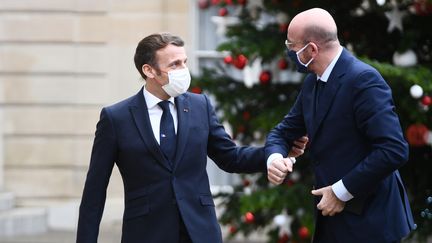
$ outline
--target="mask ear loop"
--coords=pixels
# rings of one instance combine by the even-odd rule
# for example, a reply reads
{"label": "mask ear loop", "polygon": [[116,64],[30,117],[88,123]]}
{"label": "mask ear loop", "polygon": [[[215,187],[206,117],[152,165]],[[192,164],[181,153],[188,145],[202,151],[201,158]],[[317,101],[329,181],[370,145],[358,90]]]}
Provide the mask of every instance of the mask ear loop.
{"label": "mask ear loop", "polygon": [[301,61],[299,57],[299,53],[301,53],[303,51],[309,46],[310,42],[307,44],[302,48],[298,51],[296,53],[297,58],[300,63],[306,67],[308,67],[308,66],[314,59],[315,58],[310,58],[312,59],[305,64]]}
{"label": "mask ear loop", "polygon": [[306,49],[308,45],[309,47],[310,42],[307,44],[295,53],[298,54],[303,51],[304,51],[305,47]]}
{"label": "mask ear loop", "polygon": [[305,64],[304,63],[305,67],[309,67],[308,66],[314,59],[315,58],[311,58],[311,60]]}

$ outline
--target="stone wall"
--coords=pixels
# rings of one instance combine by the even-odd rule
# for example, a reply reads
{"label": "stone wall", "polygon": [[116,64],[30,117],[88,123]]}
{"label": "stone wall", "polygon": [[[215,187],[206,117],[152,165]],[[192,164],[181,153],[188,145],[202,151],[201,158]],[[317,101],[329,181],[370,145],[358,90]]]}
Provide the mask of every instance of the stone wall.
{"label": "stone wall", "polygon": [[[187,43],[192,39],[189,26],[191,7],[191,1],[185,0],[36,0],[0,0],[0,118],[3,156],[0,161],[4,161],[3,172],[0,163],[0,191],[1,189],[1,174],[3,173],[3,190],[13,192],[18,206],[46,206],[50,208],[50,224],[68,228],[71,223],[64,219],[76,217],[76,206],[79,202],[88,165],[95,128],[101,107],[136,93],[143,83],[133,64],[133,56],[136,45],[144,36],[155,32],[168,31],[183,37]],[[110,203],[120,203],[123,195],[122,183],[116,168],[109,187],[106,216],[109,220]],[[68,216],[61,215],[69,210]]]}

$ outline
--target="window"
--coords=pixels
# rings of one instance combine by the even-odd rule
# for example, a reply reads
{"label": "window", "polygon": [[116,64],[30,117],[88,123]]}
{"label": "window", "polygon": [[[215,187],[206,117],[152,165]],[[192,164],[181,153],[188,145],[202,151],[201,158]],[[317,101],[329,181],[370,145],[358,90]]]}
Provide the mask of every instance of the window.
{"label": "window", "polygon": [[[200,9],[196,0],[190,0],[192,14],[191,15],[191,24],[193,39],[191,49],[192,58],[190,60],[190,67],[193,75],[200,75],[202,68],[206,67],[209,68],[213,68],[217,65],[220,65],[221,58],[225,55],[216,51],[216,47],[221,43],[226,40],[224,37],[217,34],[217,25],[214,19],[218,19],[218,8],[210,7],[207,9]],[[240,181],[240,176],[236,174],[231,174],[219,169],[215,163],[208,158],[207,170],[209,177],[210,183],[213,187],[215,186],[232,185]],[[212,98],[212,104],[216,107],[216,102]],[[229,127],[225,126],[225,127],[229,134]]]}

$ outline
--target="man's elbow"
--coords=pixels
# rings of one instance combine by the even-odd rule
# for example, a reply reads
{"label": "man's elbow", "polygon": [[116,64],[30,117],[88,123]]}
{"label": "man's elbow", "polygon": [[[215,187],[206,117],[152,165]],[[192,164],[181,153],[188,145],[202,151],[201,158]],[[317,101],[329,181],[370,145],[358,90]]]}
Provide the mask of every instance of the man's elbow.
{"label": "man's elbow", "polygon": [[402,155],[401,157],[402,165],[406,163],[409,159],[409,147],[407,143],[405,143],[402,150]]}
{"label": "man's elbow", "polygon": [[397,162],[398,163],[398,167],[402,167],[409,159],[409,147],[407,143],[402,143],[400,147],[398,148],[396,152],[393,152],[393,161]]}

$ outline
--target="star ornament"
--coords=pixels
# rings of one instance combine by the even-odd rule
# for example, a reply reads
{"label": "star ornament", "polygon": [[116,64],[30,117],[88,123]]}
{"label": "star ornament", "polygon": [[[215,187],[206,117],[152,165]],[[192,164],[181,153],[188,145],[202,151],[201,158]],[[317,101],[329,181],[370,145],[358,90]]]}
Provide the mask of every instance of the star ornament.
{"label": "star ornament", "polygon": [[223,16],[212,16],[211,19],[211,21],[217,25],[217,29],[216,32],[218,35],[219,36],[224,37],[227,29],[227,27],[237,24],[239,21],[240,20],[236,17]]}
{"label": "star ornament", "polygon": [[400,11],[397,6],[394,6],[392,10],[390,11],[385,12],[385,15],[389,21],[389,24],[387,30],[390,34],[394,29],[399,29],[402,33],[403,29],[402,20],[406,15],[407,14],[406,11]]}

